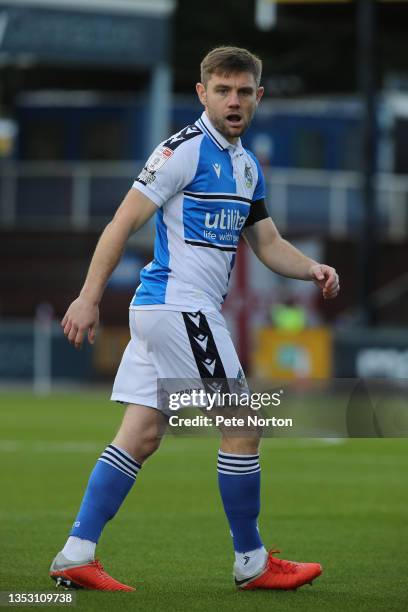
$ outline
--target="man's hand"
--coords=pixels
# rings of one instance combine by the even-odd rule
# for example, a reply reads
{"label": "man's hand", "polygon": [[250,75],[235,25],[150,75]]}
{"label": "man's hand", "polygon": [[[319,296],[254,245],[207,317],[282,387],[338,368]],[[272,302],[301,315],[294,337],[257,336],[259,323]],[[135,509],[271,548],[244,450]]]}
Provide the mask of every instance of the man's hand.
{"label": "man's hand", "polygon": [[339,281],[339,277],[335,269],[325,264],[315,264],[310,267],[309,272],[311,280],[320,288],[322,289],[322,294],[324,299],[330,299],[334,298],[338,295],[340,288]]}
{"label": "man's hand", "polygon": [[99,304],[108,280],[119,261],[131,231],[137,231],[157,210],[157,205],[138,190],[131,188],[116,212],[113,219],[105,228],[99,240],[92,258],[85,282],[79,296],[70,306],[61,322],[65,335],[70,343],[78,349],[82,346],[85,334],[88,333],[88,341],[93,345],[96,335],[96,331],[99,324]]}
{"label": "man's hand", "polygon": [[75,346],[76,349],[80,349],[83,343],[85,334],[87,331],[89,344],[93,344],[95,340],[97,328],[99,324],[99,306],[80,296],[72,302],[61,322],[65,335],[70,343]]}

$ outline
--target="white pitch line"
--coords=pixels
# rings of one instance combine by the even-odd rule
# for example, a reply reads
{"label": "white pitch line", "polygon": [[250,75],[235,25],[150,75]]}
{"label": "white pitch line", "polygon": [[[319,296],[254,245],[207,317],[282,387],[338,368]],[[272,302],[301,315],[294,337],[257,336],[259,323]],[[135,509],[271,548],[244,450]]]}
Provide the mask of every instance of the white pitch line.
{"label": "white pitch line", "polygon": [[0,440],[0,452],[18,452],[25,451],[43,453],[92,453],[100,451],[104,448],[104,443],[97,443],[89,441],[78,442],[72,441],[55,442],[53,441],[40,441],[10,440]]}
{"label": "white pitch line", "polygon": [[[106,442],[99,443],[90,441],[63,441],[59,442],[53,441],[46,441],[4,440],[0,440],[0,452],[8,453],[17,452],[56,453],[101,453]],[[321,445],[338,445],[346,443],[346,439],[342,438],[324,438],[302,439],[291,439],[281,438],[274,441],[277,448],[296,447],[315,447]],[[178,448],[176,447],[166,449],[166,452],[178,452]],[[180,452],[184,452],[184,448],[180,444]]]}

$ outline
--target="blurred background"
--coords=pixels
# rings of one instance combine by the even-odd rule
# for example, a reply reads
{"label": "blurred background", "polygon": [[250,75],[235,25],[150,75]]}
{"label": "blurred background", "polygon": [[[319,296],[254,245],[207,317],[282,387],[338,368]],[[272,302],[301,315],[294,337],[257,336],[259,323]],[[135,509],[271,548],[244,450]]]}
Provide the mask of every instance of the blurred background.
{"label": "blurred background", "polygon": [[32,385],[45,394],[53,385],[110,383],[128,338],[127,309],[142,268],[152,257],[154,221],[133,236],[105,294],[101,309],[101,330],[95,347],[76,352],[65,340],[58,322],[81,288],[96,241],[156,143],[196,120],[202,110],[194,94],[201,58],[215,45],[230,44],[249,48],[263,59],[265,95],[244,141],[262,163],[266,175],[269,212],[283,235],[311,256],[336,267],[341,277],[342,294],[333,302],[323,302],[313,284],[283,279],[267,271],[242,244],[224,312],[247,373],[283,379],[343,377],[408,378],[408,56],[406,52],[408,1],[346,1],[208,0],[204,3],[179,0],[0,0],[0,384]]}

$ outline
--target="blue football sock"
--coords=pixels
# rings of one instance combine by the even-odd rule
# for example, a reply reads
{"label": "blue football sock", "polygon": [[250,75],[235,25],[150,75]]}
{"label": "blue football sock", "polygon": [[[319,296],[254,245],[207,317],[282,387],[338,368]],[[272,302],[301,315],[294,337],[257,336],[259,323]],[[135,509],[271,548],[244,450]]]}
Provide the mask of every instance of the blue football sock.
{"label": "blue football sock", "polygon": [[135,481],[136,476],[141,467],[127,452],[111,444],[107,447],[98,460],[94,469],[91,474],[80,509],[69,535],[84,539],[97,542],[104,527],[108,521],[114,517]]}
{"label": "blue football sock", "polygon": [[217,467],[219,487],[225,511],[233,538],[234,551],[239,552],[253,551],[263,546],[257,526],[257,520],[260,509],[260,476],[259,455],[240,455],[225,453],[219,450]]}

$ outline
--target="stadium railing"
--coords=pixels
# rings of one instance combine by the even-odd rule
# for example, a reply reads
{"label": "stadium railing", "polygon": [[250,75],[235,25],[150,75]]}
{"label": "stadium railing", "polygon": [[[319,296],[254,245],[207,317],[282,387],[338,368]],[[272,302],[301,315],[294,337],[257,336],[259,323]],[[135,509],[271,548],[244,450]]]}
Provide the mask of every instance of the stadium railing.
{"label": "stadium railing", "polygon": [[[16,162],[5,161],[0,164],[0,227],[4,229],[70,229],[74,230],[101,229],[111,217],[123,196],[128,191],[143,162]],[[270,212],[282,232],[313,234],[317,233],[333,238],[358,237],[362,219],[361,178],[358,173],[311,170],[265,168]],[[379,174],[377,178],[377,222],[380,235],[384,238],[393,241],[404,240],[408,234],[408,176]],[[147,224],[136,236],[137,243],[142,246],[150,245],[153,237],[151,224]]]}

